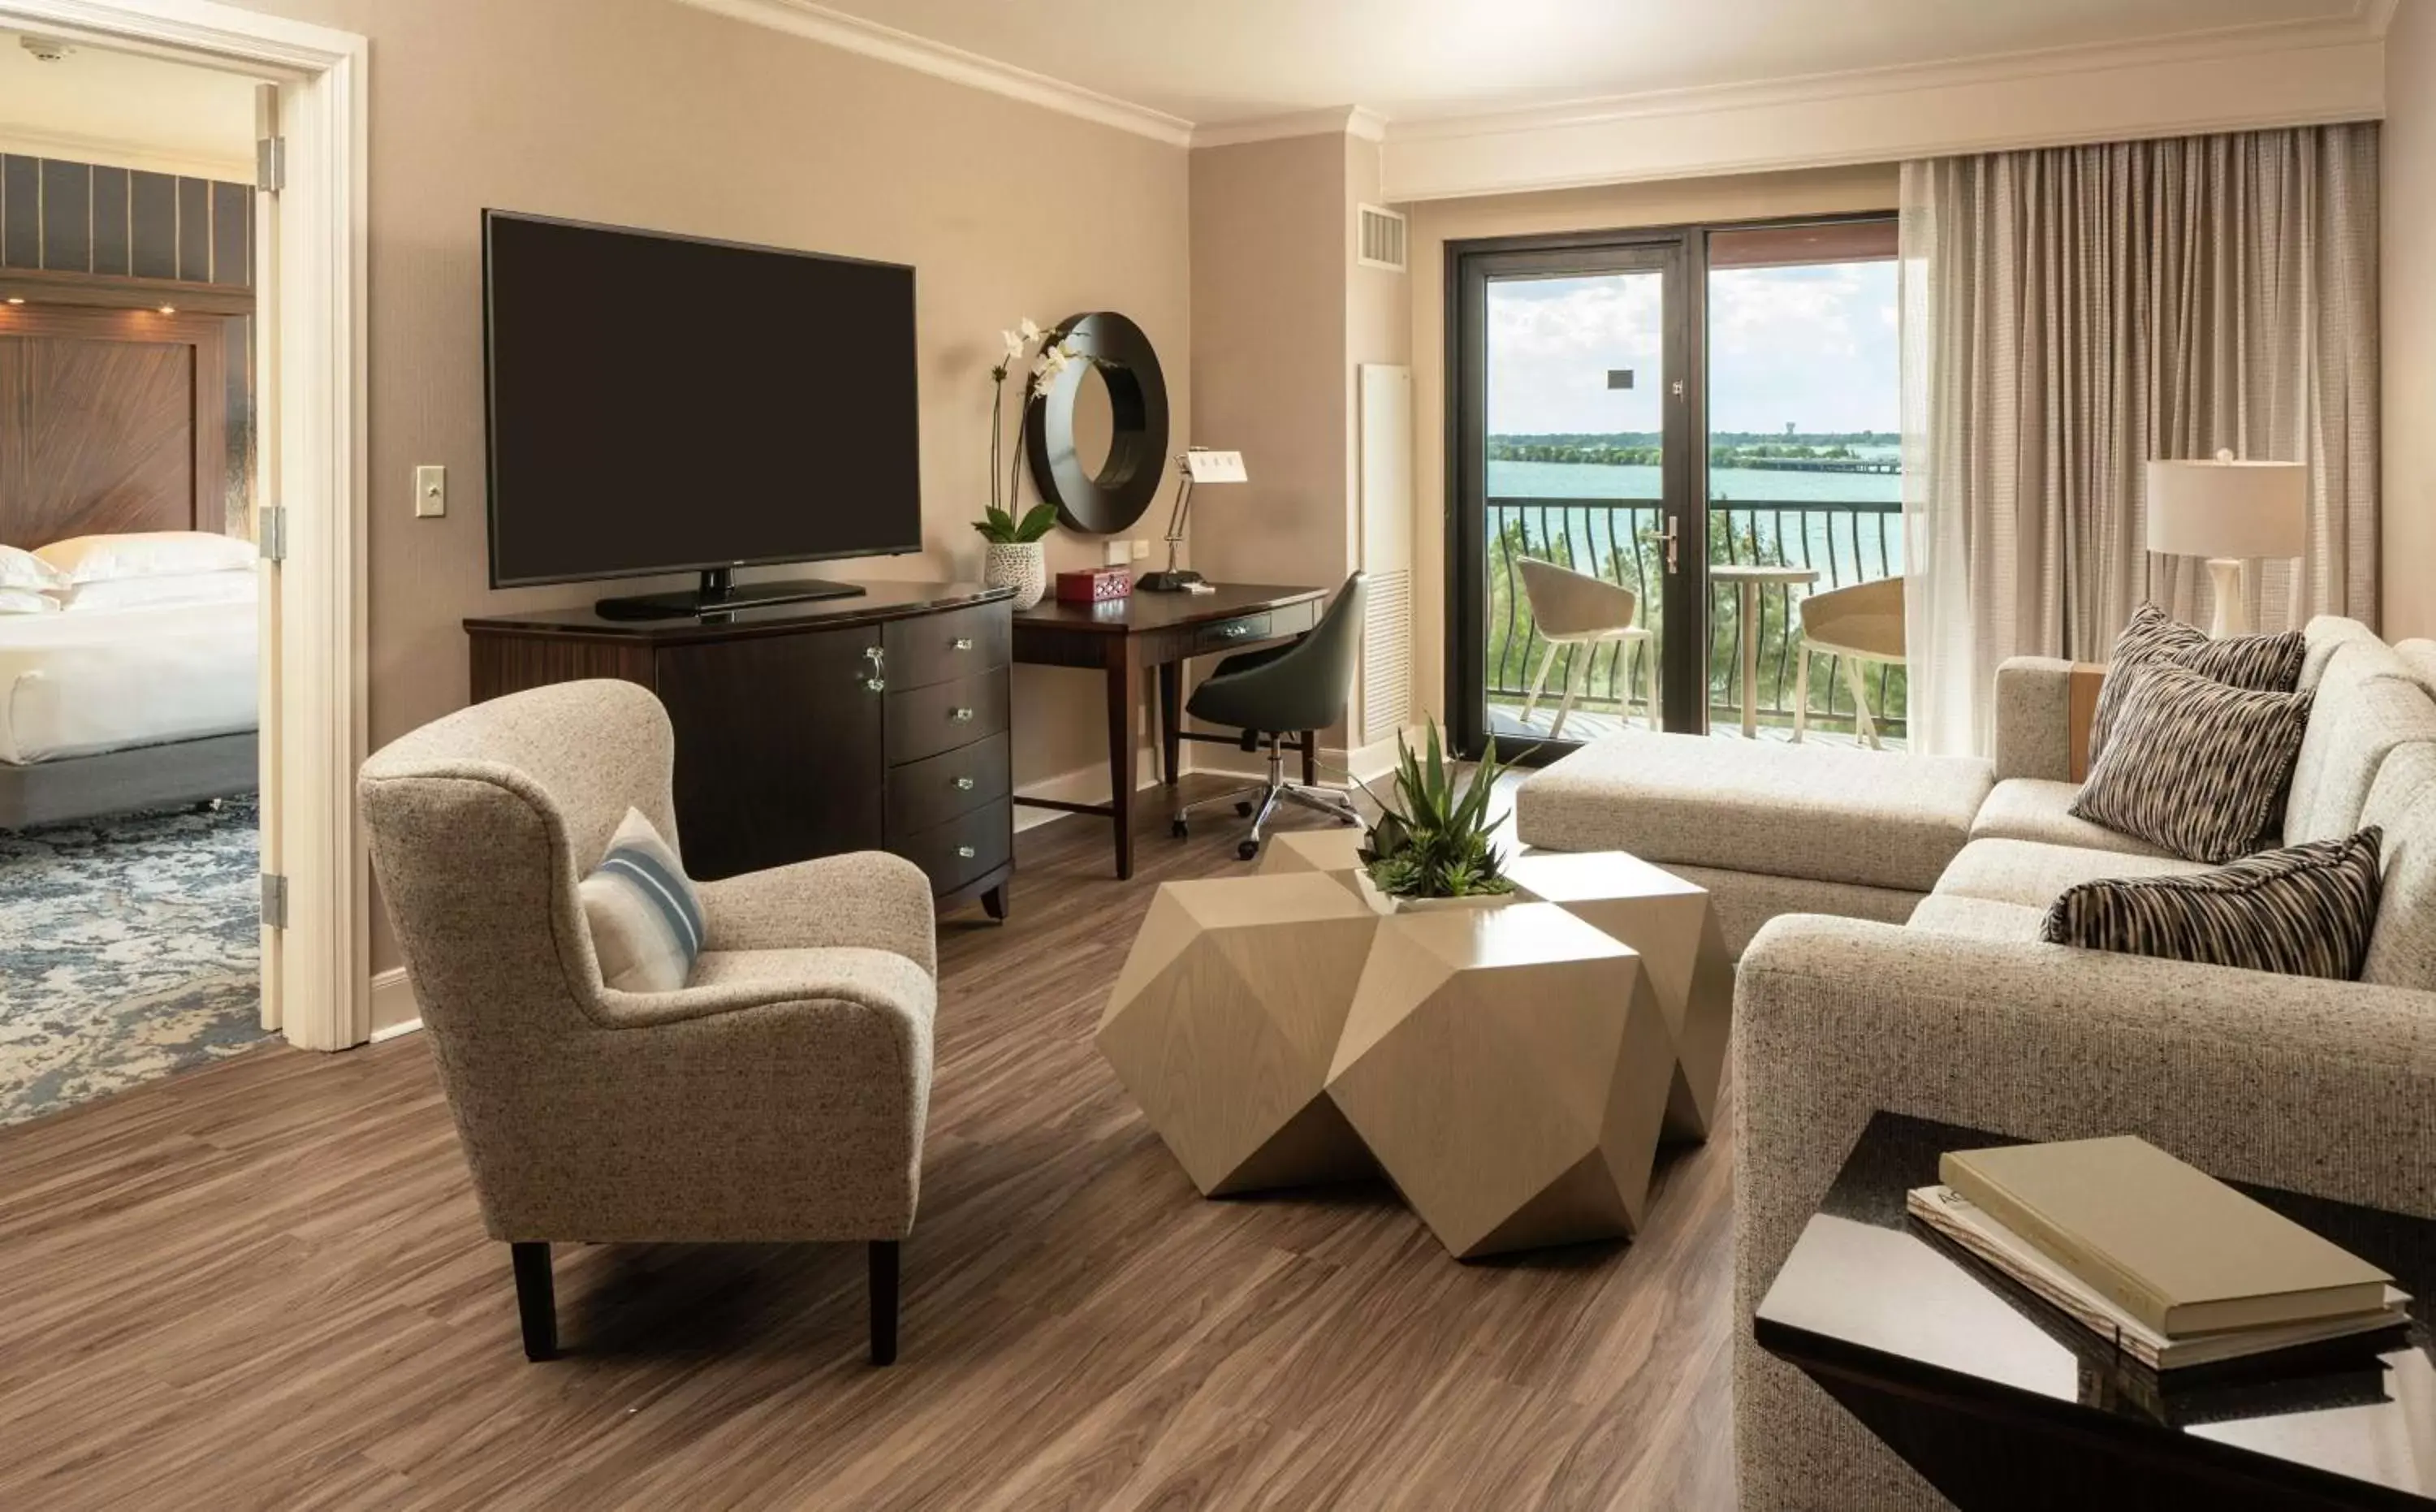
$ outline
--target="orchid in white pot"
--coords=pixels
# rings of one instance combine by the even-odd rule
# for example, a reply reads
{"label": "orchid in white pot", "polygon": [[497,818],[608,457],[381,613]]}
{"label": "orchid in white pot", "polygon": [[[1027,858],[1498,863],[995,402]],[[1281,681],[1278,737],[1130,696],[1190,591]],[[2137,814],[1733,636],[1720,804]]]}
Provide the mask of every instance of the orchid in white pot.
{"label": "orchid in white pot", "polygon": [[[994,388],[991,447],[991,499],[984,516],[973,526],[987,541],[983,580],[992,586],[1012,586],[1018,591],[1013,604],[1019,609],[1034,607],[1046,595],[1047,578],[1043,539],[1057,521],[1057,507],[1044,500],[1018,516],[1023,444],[1033,397],[1042,392],[1075,358],[1065,339],[1026,318],[1014,329],[1002,332],[1003,356],[991,372]],[[1002,424],[1006,380],[1019,369],[1026,373],[1011,445]]]}

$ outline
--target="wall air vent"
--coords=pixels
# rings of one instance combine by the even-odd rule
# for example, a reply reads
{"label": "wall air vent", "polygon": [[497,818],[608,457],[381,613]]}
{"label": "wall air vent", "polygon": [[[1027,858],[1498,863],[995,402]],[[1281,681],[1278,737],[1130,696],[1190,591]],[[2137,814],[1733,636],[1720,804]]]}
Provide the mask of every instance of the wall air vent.
{"label": "wall air vent", "polygon": [[1357,210],[1357,262],[1360,266],[1377,268],[1401,272],[1407,269],[1407,221],[1401,213],[1363,203]]}

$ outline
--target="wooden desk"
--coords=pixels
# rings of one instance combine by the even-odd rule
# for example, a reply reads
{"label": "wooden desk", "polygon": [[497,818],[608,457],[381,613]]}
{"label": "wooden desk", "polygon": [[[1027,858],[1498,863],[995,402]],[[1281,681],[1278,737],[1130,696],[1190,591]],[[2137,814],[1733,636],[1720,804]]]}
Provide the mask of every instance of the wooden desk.
{"label": "wooden desk", "polygon": [[[1315,626],[1329,589],[1317,587],[1219,583],[1211,594],[1138,592],[1128,599],[1096,605],[1066,604],[1051,600],[1014,615],[1014,659],[1017,663],[1099,669],[1105,673],[1112,801],[1106,805],[1017,797],[1018,804],[1109,817],[1113,822],[1117,877],[1129,879],[1133,873],[1133,801],[1139,780],[1136,721],[1145,672],[1157,673],[1162,776],[1170,787],[1176,782],[1181,742],[1185,738],[1235,744],[1236,737],[1181,731],[1183,665],[1194,655],[1227,653],[1296,640]],[[1316,732],[1299,735],[1304,781],[1315,781]]]}

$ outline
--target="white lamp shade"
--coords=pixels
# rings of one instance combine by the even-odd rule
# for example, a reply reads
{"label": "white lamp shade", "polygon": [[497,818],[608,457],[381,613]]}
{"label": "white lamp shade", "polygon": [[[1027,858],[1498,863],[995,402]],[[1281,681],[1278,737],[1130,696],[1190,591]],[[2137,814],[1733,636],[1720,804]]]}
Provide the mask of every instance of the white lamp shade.
{"label": "white lamp shade", "polygon": [[2147,463],[2147,547],[2155,553],[2225,559],[2292,558],[2305,554],[2306,528],[2306,467],[2297,462],[2236,461],[2221,457],[2216,460],[2151,461]]}

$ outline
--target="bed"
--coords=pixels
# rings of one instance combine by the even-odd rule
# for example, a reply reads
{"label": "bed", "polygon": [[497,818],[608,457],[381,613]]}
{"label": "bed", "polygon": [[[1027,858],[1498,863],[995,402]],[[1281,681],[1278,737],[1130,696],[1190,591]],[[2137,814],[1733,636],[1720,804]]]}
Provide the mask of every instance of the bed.
{"label": "bed", "polygon": [[[33,551],[74,540],[184,531],[226,540],[248,494],[242,459],[251,408],[242,317],[153,310],[148,297],[139,308],[76,307],[45,301],[0,308],[0,546]],[[247,793],[257,785],[256,603],[230,597],[220,601],[0,615],[0,828],[14,828]]]}
{"label": "bed", "polygon": [[257,782],[257,604],[240,600],[41,615],[0,615],[0,828],[17,828],[145,808],[172,806],[251,791]]}

